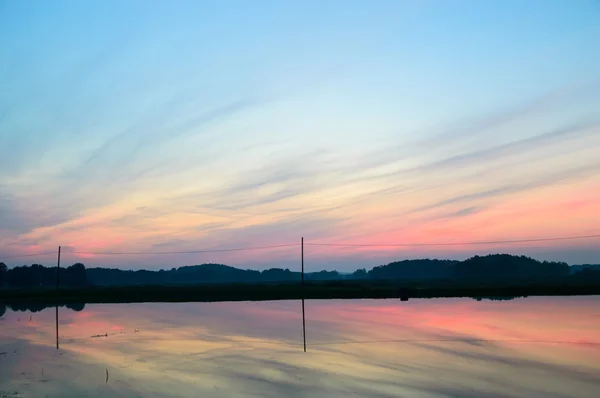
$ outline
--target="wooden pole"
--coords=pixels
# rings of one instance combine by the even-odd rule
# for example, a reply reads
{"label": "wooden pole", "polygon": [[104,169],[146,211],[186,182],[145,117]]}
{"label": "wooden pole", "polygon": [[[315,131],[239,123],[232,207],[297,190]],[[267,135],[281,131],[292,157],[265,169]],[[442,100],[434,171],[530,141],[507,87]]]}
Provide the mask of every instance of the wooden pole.
{"label": "wooden pole", "polygon": [[60,266],[61,250],[61,246],[59,246],[58,249],[58,257],[57,264],[56,283],[56,289],[60,288],[59,287],[59,278]]}
{"label": "wooden pole", "polygon": [[302,285],[304,285],[304,243],[303,245],[304,241],[302,236],[301,241],[301,273],[302,277],[301,282],[302,280]]}

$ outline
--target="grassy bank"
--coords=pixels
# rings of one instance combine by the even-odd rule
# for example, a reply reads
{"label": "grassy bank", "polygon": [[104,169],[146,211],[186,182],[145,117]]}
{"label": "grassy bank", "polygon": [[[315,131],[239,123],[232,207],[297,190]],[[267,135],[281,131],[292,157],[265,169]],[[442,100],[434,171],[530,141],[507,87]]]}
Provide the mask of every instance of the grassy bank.
{"label": "grassy bank", "polygon": [[538,296],[577,295],[600,295],[600,283],[543,281],[533,282],[456,283],[444,282],[421,284],[401,284],[390,282],[335,281],[337,282],[313,282],[302,285],[297,283],[259,284],[225,284],[169,286],[120,286],[61,289],[20,289],[0,290],[0,303],[20,302],[54,304],[75,303],[123,303],[146,302],[183,302],[246,301],[308,299],[342,299],[425,298]]}

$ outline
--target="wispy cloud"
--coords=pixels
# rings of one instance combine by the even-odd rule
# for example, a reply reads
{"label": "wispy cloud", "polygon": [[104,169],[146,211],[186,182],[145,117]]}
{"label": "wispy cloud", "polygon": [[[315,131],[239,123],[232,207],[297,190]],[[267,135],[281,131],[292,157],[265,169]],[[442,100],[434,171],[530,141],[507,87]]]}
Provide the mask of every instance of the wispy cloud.
{"label": "wispy cloud", "polygon": [[[281,18],[252,8],[249,29],[213,21],[231,21],[230,10],[217,8],[195,13],[180,10],[123,8],[121,15],[137,15],[134,25],[127,17],[105,24],[113,10],[98,6],[56,11],[56,29],[46,36],[34,15],[10,6],[20,21],[1,26],[16,39],[0,47],[0,56],[10,60],[1,73],[0,116],[0,247],[67,244],[83,247],[151,250],[164,243],[179,248],[233,244],[277,242],[307,234],[317,239],[393,240],[413,234],[416,240],[438,239],[468,223],[484,223],[498,234],[511,234],[510,223],[494,212],[526,196],[532,198],[564,183],[576,187],[582,200],[591,200],[599,164],[594,148],[600,145],[599,94],[600,84],[591,50],[574,57],[573,49],[589,48],[589,36],[597,28],[584,20],[577,31],[562,25],[534,39],[528,34],[548,28],[533,17],[536,28],[514,26],[523,41],[502,49],[491,30],[479,36],[470,31],[450,32],[472,24],[460,22],[463,13],[443,16],[457,21],[449,32],[438,33],[439,19],[428,11],[401,28],[413,33],[397,35],[397,19],[383,20],[399,12],[351,9],[332,30],[323,15],[340,16],[331,8],[315,14],[281,5]],[[593,229],[594,219],[581,216],[595,207],[569,209],[580,218],[559,217],[564,230]],[[434,61],[428,57],[417,37],[431,44],[438,55]],[[551,49],[556,63],[549,64],[539,48]],[[541,215],[527,219],[541,231]],[[557,45],[555,31],[571,33]],[[482,26],[500,28],[492,15]],[[96,15],[95,22],[85,23],[81,15]],[[561,208],[557,199],[543,211]],[[215,45],[208,37],[227,38]],[[530,79],[534,70],[540,72],[540,79]],[[477,43],[463,41],[467,37],[478,37]],[[430,69],[430,62],[445,67]]]}
{"label": "wispy cloud", "polygon": [[597,174],[600,170],[600,163],[597,163],[554,173],[526,182],[511,184],[500,186],[494,188],[452,197],[432,204],[416,208],[415,211],[423,211],[446,206],[452,204],[474,202],[481,199],[495,198],[527,191],[546,186],[575,179]]}
{"label": "wispy cloud", "polygon": [[554,129],[550,131],[519,140],[450,157],[443,159],[408,170],[411,172],[440,172],[454,168],[465,167],[476,167],[478,164],[491,162],[495,160],[509,159],[515,155],[538,150],[544,150],[546,146],[559,144],[564,141],[579,138],[596,130],[600,130],[600,121],[596,119],[587,121],[579,121],[572,125]]}

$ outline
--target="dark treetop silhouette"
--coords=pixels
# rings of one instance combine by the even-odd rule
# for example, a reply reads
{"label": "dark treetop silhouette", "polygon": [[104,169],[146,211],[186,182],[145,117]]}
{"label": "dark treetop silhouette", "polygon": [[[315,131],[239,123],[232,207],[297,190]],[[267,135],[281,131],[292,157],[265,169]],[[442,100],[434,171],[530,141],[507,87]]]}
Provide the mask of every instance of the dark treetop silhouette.
{"label": "dark treetop silhouette", "polygon": [[[476,256],[463,261],[427,259],[405,260],[374,267],[370,270],[360,269],[351,274],[341,274],[336,271],[324,271],[305,273],[306,281],[329,281],[345,279],[364,280],[405,280],[409,281],[448,280],[513,279],[542,279],[564,277],[570,274],[584,272],[594,274],[600,271],[598,266],[570,266],[563,262],[541,262],[528,257],[503,254]],[[82,263],[77,263],[59,270],[61,287],[111,286],[203,284],[226,283],[250,283],[295,282],[301,280],[301,273],[287,269],[274,268],[262,271],[241,269],[221,264],[206,264],[182,267],[156,271],[144,270],[126,270],[106,268],[86,268]],[[9,269],[0,262],[0,287],[20,288],[50,287],[55,285],[57,268],[53,267],[48,268],[38,264],[16,267]]]}

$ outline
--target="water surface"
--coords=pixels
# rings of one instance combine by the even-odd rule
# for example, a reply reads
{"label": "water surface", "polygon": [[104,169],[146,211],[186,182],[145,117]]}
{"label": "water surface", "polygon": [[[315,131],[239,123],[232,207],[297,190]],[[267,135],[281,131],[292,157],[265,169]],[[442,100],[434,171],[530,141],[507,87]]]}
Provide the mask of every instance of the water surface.
{"label": "water surface", "polygon": [[205,303],[166,303],[87,305],[81,312],[59,307],[59,350],[56,346],[55,308],[50,308],[37,312],[7,310],[0,324],[0,397],[350,397],[597,397],[600,390],[600,296],[514,299],[509,301],[478,301],[466,299],[412,300],[367,300],[305,301],[307,352],[303,351],[301,301]]}

